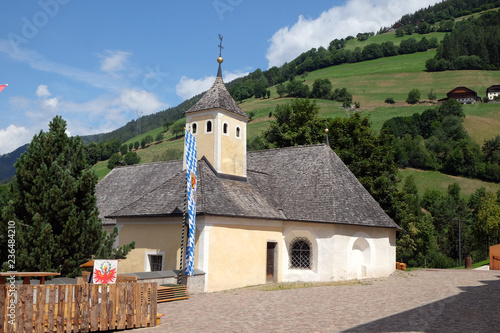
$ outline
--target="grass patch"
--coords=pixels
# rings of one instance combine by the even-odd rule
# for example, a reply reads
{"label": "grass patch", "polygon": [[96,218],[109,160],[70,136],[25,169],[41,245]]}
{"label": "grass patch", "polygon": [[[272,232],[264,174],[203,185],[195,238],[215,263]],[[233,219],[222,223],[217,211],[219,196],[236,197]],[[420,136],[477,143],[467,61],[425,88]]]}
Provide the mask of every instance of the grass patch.
{"label": "grass patch", "polygon": [[[488,259],[475,263],[472,264],[472,269],[478,268],[483,266],[485,265],[489,265],[489,259]],[[462,266],[451,268],[449,269],[465,269],[465,265],[462,265]],[[465,262],[465,258],[463,258],[464,263]]]}
{"label": "grass patch", "polygon": [[437,190],[443,195],[447,193],[448,186],[457,182],[460,187],[462,196],[466,199],[478,189],[483,187],[488,191],[496,193],[500,188],[500,184],[496,183],[485,182],[480,180],[454,176],[443,174],[437,171],[427,171],[409,168],[400,170],[402,181],[397,185],[401,191],[404,183],[404,179],[411,175],[413,176],[420,196],[424,194],[426,190]]}
{"label": "grass patch", "polygon": [[98,178],[98,182],[99,181],[107,175],[111,170],[107,168],[107,166],[108,160],[104,161],[101,161],[95,164],[92,168],[96,174]]}
{"label": "grass patch", "polygon": [[382,34],[368,37],[368,39],[364,41],[359,41],[356,39],[352,39],[347,41],[344,48],[347,50],[353,50],[357,47],[360,47],[362,49],[367,45],[375,43],[376,44],[381,44],[390,41],[394,43],[394,45],[399,46],[402,41],[410,38],[414,38],[418,42],[424,37],[428,40],[431,38],[436,37],[439,43],[444,37],[446,33],[440,32],[435,32],[423,35],[419,34],[407,35],[400,37],[396,37],[395,32],[390,32]]}

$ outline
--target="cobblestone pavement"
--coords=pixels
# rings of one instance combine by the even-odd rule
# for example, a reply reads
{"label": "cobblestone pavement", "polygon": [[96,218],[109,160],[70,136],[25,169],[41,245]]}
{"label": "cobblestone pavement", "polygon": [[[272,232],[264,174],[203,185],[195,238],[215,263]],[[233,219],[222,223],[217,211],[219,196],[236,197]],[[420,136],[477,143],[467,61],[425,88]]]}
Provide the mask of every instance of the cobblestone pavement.
{"label": "cobblestone pavement", "polygon": [[166,332],[500,332],[500,271],[470,270],[419,270],[410,272],[397,271],[388,278],[371,279],[352,284],[271,291],[261,291],[257,287],[238,289],[229,291],[197,295],[192,295],[190,299],[159,304],[158,312],[164,314],[160,325],[153,328],[136,329],[127,332],[147,333]]}

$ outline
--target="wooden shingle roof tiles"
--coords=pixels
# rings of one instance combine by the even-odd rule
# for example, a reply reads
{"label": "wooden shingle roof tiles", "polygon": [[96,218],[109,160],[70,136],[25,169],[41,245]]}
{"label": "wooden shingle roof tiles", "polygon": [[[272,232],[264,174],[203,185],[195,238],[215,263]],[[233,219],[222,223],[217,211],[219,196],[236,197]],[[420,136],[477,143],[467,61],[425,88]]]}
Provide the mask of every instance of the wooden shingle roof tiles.
{"label": "wooden shingle roof tiles", "polygon": [[[382,209],[333,151],[327,145],[311,145],[252,152],[247,155],[247,182],[220,178],[216,175],[206,159],[202,158],[198,163],[197,214],[237,217],[271,219],[320,223],[332,223],[394,228],[399,228]],[[111,219],[124,217],[173,216],[182,212],[186,185],[185,175],[180,161],[170,161],[116,168],[99,183],[97,189],[98,205],[105,224],[113,223]]]}

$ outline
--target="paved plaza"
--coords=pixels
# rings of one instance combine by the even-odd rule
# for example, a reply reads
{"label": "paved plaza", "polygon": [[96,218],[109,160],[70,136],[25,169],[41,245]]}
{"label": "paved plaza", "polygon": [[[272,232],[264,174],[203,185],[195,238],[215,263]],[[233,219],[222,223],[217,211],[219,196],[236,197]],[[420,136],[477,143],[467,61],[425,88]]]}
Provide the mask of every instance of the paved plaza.
{"label": "paved plaza", "polygon": [[372,279],[341,285],[270,291],[263,291],[256,287],[206,294],[192,295],[190,299],[159,304],[158,311],[163,314],[160,326],[129,331],[140,333],[171,332],[433,332],[500,332],[500,271],[478,270],[418,270],[410,272],[397,271],[388,278]]}

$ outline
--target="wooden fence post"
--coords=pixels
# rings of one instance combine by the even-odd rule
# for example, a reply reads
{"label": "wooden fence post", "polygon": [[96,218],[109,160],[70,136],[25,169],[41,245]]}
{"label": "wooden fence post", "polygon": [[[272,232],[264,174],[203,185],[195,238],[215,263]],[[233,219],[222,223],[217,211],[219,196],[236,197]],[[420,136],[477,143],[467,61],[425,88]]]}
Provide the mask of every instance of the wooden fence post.
{"label": "wooden fence post", "polygon": [[36,314],[34,315],[36,320],[35,321],[35,333],[44,333],[44,317],[46,298],[46,287],[43,285],[38,285],[37,287],[36,298]]}
{"label": "wooden fence post", "polygon": [[116,308],[118,306],[117,297],[117,284],[111,284],[110,286],[109,284],[108,305],[108,321],[109,329],[112,330],[116,329],[117,325]]}
{"label": "wooden fence post", "polygon": [[48,289],[49,289],[49,293],[47,310],[47,330],[48,332],[52,332],[54,330],[54,326],[55,320],[54,321],[55,309],[56,288],[56,285],[50,285]]}
{"label": "wooden fence post", "polygon": [[108,330],[108,314],[107,312],[109,299],[108,298],[108,284],[102,284],[101,287],[101,295],[100,312],[99,316],[100,320],[99,325],[100,330],[105,331],[103,330]]}
{"label": "wooden fence post", "polygon": [[127,296],[126,303],[127,307],[126,312],[127,312],[126,316],[127,320],[127,329],[133,328],[134,326],[134,298],[133,285],[135,285],[136,284],[126,283]]}
{"label": "wooden fence post", "polygon": [[73,328],[73,333],[76,333],[80,331],[80,314],[82,298],[82,285],[81,285],[76,284],[74,290],[75,305],[74,307]]}
{"label": "wooden fence post", "polygon": [[81,319],[81,323],[80,328],[81,332],[88,332],[89,330],[89,317],[90,315],[89,310],[89,306],[90,294],[89,296],[90,285],[86,283],[82,285],[82,296]]}
{"label": "wooden fence post", "polygon": [[28,333],[32,333],[34,328],[34,290],[35,292],[33,285],[24,285],[23,288],[22,288],[26,298],[25,305],[25,315],[24,328],[24,332]]}
{"label": "wooden fence post", "polygon": [[151,284],[150,289],[151,291],[149,296],[150,304],[150,326],[156,326],[157,318],[157,283],[155,282]]}
{"label": "wooden fence post", "polygon": [[7,301],[8,303],[7,292],[7,285],[1,285],[0,288],[0,332],[5,332],[6,322],[7,322],[6,318]]}
{"label": "wooden fence post", "polygon": [[66,294],[66,285],[59,285],[58,291],[57,304],[57,333],[64,333],[65,311],[65,303],[64,305]]}
{"label": "wooden fence post", "polygon": [[93,331],[97,331],[99,327],[98,324],[98,320],[99,302],[98,304],[99,289],[100,285],[96,284],[92,284],[90,290],[91,288],[91,296],[90,317],[90,330]]}
{"label": "wooden fence post", "polygon": [[[18,294],[17,292],[18,300],[18,311],[16,314],[16,331],[19,332],[24,332],[25,320],[25,315],[26,307],[25,309],[26,303],[26,287],[30,287],[29,286],[23,285],[18,285]],[[27,318],[30,320],[33,318]],[[0,331],[2,331],[1,328]]]}
{"label": "wooden fence post", "polygon": [[66,320],[66,333],[70,333],[72,332],[72,328],[73,310],[73,291],[76,286],[74,285],[67,285],[67,295],[65,304]]}

